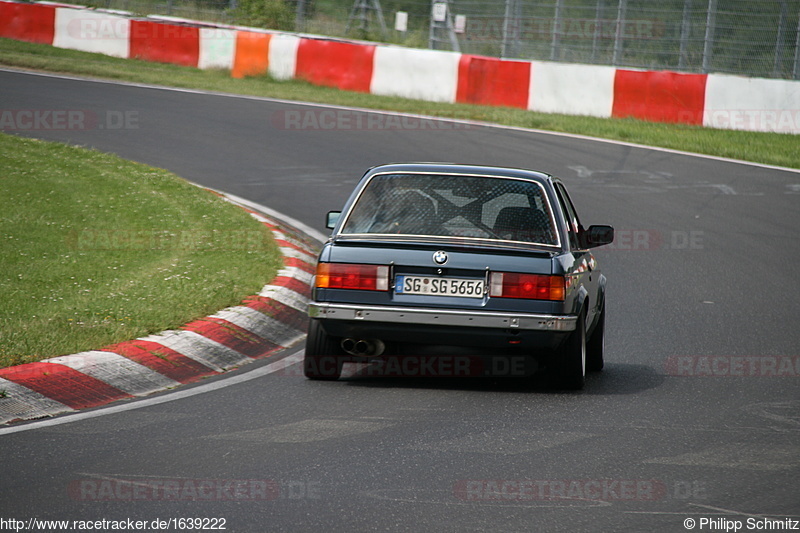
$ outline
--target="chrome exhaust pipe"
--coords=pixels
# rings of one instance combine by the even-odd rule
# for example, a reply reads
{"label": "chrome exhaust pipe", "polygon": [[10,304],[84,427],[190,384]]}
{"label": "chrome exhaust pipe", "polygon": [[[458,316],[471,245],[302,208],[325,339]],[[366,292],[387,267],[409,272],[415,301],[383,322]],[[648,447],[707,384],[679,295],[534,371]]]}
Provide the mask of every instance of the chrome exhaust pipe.
{"label": "chrome exhaust pipe", "polygon": [[341,341],[341,348],[347,353],[354,356],[356,340],[351,338],[346,338]]}
{"label": "chrome exhaust pipe", "polygon": [[341,341],[341,346],[344,351],[350,355],[363,357],[378,356],[382,355],[385,349],[385,345],[380,339],[362,339],[346,338]]}

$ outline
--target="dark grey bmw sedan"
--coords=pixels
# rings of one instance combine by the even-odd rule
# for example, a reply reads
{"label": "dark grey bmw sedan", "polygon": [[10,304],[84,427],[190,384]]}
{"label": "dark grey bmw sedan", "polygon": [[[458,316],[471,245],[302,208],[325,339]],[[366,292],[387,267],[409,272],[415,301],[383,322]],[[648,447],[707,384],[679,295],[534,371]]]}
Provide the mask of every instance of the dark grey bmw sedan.
{"label": "dark grey bmw sedan", "polygon": [[333,230],[318,259],[312,299],[304,366],[305,375],[312,379],[339,379],[345,362],[365,363],[393,361],[397,369],[424,375],[487,375],[489,370],[449,361],[443,373],[441,355],[436,366],[406,349],[409,345],[466,346],[524,358],[526,369],[548,368],[561,388],[582,389],[587,370],[601,370],[603,363],[606,281],[590,248],[613,242],[614,229],[610,226],[583,227],[562,181],[550,175],[529,170],[479,166],[416,163],[383,165],[368,170],[341,211],[328,212],[327,226]]}

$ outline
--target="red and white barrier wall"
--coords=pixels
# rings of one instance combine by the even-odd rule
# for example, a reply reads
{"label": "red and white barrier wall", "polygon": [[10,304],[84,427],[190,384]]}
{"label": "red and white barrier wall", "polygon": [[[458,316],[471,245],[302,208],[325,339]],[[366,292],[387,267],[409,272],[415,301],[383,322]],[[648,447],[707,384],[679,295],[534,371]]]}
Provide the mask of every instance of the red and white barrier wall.
{"label": "red and white barrier wall", "polygon": [[315,84],[366,93],[441,102],[506,106],[543,112],[602,117],[630,117],[650,121],[691,124],[716,128],[800,134],[800,82],[794,81],[628,69],[601,66],[530,61],[516,61],[463,54],[348,41],[154,17],[139,19],[121,14],[51,3],[31,4],[0,0],[0,37],[49,44],[58,47],[188,66],[230,70],[234,78],[268,73],[278,79],[303,79]]}

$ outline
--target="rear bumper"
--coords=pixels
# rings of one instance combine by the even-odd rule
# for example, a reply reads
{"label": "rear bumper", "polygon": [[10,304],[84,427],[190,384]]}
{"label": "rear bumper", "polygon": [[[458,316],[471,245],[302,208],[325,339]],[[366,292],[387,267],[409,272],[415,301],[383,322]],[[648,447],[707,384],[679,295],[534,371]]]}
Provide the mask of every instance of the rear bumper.
{"label": "rear bumper", "polygon": [[576,330],[577,316],[561,315],[550,315],[527,313],[508,313],[488,311],[469,311],[450,309],[377,306],[366,306],[321,302],[311,302],[308,307],[309,317],[315,319],[327,319],[362,322],[376,322],[390,324],[429,325],[476,328],[490,328],[498,330],[556,332],[568,332]]}

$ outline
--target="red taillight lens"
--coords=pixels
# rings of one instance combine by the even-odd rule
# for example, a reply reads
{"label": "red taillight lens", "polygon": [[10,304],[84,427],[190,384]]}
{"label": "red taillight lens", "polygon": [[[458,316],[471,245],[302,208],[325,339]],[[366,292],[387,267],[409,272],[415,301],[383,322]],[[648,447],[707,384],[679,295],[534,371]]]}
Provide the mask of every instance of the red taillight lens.
{"label": "red taillight lens", "polygon": [[316,272],[316,287],[323,288],[369,290],[386,291],[389,287],[389,266],[335,263],[319,263]]}
{"label": "red taillight lens", "polygon": [[558,301],[563,301],[565,296],[565,278],[561,276],[537,275],[517,273],[492,272],[490,279],[490,297],[536,299]]}

